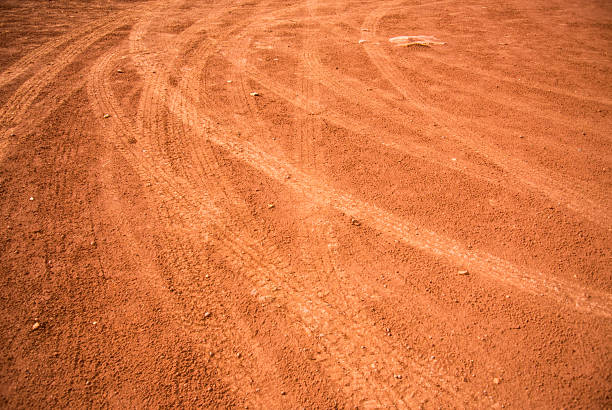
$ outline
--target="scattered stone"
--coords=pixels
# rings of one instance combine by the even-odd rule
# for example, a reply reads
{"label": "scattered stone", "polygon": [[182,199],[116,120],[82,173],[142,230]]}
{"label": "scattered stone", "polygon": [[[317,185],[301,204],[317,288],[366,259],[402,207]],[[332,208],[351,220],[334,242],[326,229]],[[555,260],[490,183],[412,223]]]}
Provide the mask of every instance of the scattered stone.
{"label": "scattered stone", "polygon": [[239,353],[241,352],[237,353],[236,357],[237,355],[237,358],[241,358],[241,353]]}
{"label": "scattered stone", "polygon": [[493,383],[497,385],[498,384],[500,383],[500,379],[496,377],[496,378],[493,379]]}
{"label": "scattered stone", "polygon": [[35,199],[32,197],[30,197],[29,200],[32,201]]}
{"label": "scattered stone", "polygon": [[360,39],[359,42],[359,44],[362,44],[366,42],[367,40],[364,39]]}
{"label": "scattered stone", "polygon": [[272,209],[276,207],[275,206],[274,204],[268,204],[268,209]]}
{"label": "scattered stone", "polygon": [[36,330],[40,327],[40,323],[39,322],[35,322],[32,327],[32,330]]}
{"label": "scattered stone", "polygon": [[397,379],[402,379],[402,375],[398,374],[397,374],[393,376]]}
{"label": "scattered stone", "polygon": [[358,220],[354,218],[351,219],[351,224],[355,226],[360,226],[361,224],[362,223]]}
{"label": "scattered stone", "polygon": [[205,318],[210,317],[211,313],[209,312],[205,312],[204,315]]}
{"label": "scattered stone", "polygon": [[451,158],[451,160],[456,162],[458,160],[455,158]]}
{"label": "scattered stone", "polygon": [[469,274],[468,270],[459,270],[458,273],[460,275],[469,275]]}
{"label": "scattered stone", "polygon": [[522,135],[521,135],[518,137],[522,139],[525,137]]}
{"label": "scattered stone", "polygon": [[209,353],[210,358],[211,357],[215,356],[214,355],[214,354],[211,350]]}
{"label": "scattered stone", "polygon": [[93,321],[92,323],[93,325],[97,325],[97,321]]}
{"label": "scattered stone", "polygon": [[206,274],[205,277],[206,278],[208,279],[209,278],[209,274]]}
{"label": "scattered stone", "polygon": [[119,69],[118,68],[117,73],[123,73],[125,72],[121,69]]}
{"label": "scattered stone", "polygon": [[259,93],[257,92],[251,92],[250,95],[256,97],[254,96],[259,96]]}
{"label": "scattered stone", "polygon": [[103,118],[105,118],[105,119],[110,117],[110,114],[105,114],[104,113]]}
{"label": "scattered stone", "polygon": [[227,83],[232,83],[232,80],[227,80]]}
{"label": "scattered stone", "polygon": [[285,391],[281,391],[281,395],[286,395],[286,392]]}

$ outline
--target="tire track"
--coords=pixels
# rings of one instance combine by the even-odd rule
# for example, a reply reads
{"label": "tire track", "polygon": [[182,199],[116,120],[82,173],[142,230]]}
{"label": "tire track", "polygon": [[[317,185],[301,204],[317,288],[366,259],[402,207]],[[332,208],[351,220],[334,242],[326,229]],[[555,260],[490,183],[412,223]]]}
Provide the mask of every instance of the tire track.
{"label": "tire track", "polygon": [[[476,136],[462,126],[460,140],[476,152],[499,166],[515,178],[517,182],[545,195],[591,221],[605,228],[610,228],[612,224],[612,216],[607,208],[587,196],[584,191],[584,183],[574,181],[566,177],[562,178],[549,171],[527,163],[519,159],[508,157]],[[377,8],[366,17],[362,26],[367,30],[364,35],[368,41],[364,43],[364,47],[370,59],[379,71],[408,102],[408,104],[418,107],[427,107],[428,116],[436,122],[443,124],[447,131],[457,127],[457,125],[451,126],[445,117],[445,113],[435,107],[425,105],[424,98],[419,91],[400,82],[402,74],[393,64],[389,56],[379,47],[372,46],[372,42],[376,37],[377,28],[380,20],[391,10],[399,6],[395,2]]]}
{"label": "tire track", "polygon": [[[484,175],[488,170],[461,159],[451,162],[450,157],[440,159],[440,152],[423,145],[403,140],[401,144],[394,142],[395,136],[375,126],[357,118],[348,118],[327,106],[322,105],[319,99],[311,99],[303,93],[285,86],[270,78],[251,65],[247,65],[244,56],[249,47],[249,42],[244,33],[240,33],[225,55],[237,70],[235,77],[240,72],[298,108],[306,115],[320,116],[335,125],[348,130],[358,135],[363,136],[411,157],[417,158],[440,167],[462,173],[477,179],[498,185],[508,185],[504,179]],[[395,111],[388,104],[377,102],[375,98],[364,101],[362,92],[356,91],[363,88],[362,83],[345,86],[339,80],[333,81],[334,74],[329,70],[324,70],[316,54],[309,50],[305,50],[304,57],[313,84],[317,87],[321,84],[325,85],[332,92],[348,100],[357,105],[364,105],[376,112]],[[245,129],[249,129],[254,134],[258,133],[252,127],[251,121],[236,119]],[[250,101],[246,96],[246,91],[243,84],[243,91],[238,100],[234,100],[237,106],[241,100],[251,107]],[[395,121],[391,120],[394,125],[401,125],[405,113],[397,113]],[[389,121],[389,117],[385,117],[385,121]]]}
{"label": "tire track", "polygon": [[[169,186],[177,185],[176,193],[159,185],[160,197],[169,199],[182,219],[183,234],[193,236],[204,223],[207,227],[206,231],[225,256],[227,264],[243,273],[262,295],[284,301],[292,317],[304,325],[305,331],[318,336],[319,342],[324,348],[317,357],[339,382],[349,380],[346,390],[353,393],[353,397],[365,396],[363,404],[376,405],[394,404],[403,405],[415,405],[439,391],[443,398],[435,397],[438,401],[450,403],[471,400],[463,393],[454,391],[455,382],[447,380],[433,369],[414,362],[404,362],[390,344],[381,341],[386,337],[358,324],[368,318],[353,311],[348,314],[343,310],[323,302],[309,286],[301,286],[287,261],[262,240],[253,238],[251,232],[244,232],[218,210],[210,211],[215,205],[202,201],[200,191],[193,192],[188,184],[178,185],[183,182],[172,176]],[[434,233],[421,230],[415,235],[416,225],[407,223],[382,210],[330,188],[324,183],[262,151],[255,144],[241,140],[228,131],[215,126],[214,122],[184,96],[183,92],[168,84],[166,101],[171,111],[196,135],[217,145],[236,158],[288,186],[324,208],[330,206],[362,220],[380,230],[413,246],[469,267],[474,272],[499,279],[536,294],[543,294],[561,301],[580,302],[579,309],[610,316],[610,295],[596,295],[582,304],[581,289],[569,287],[562,283],[563,288],[554,288],[555,283],[535,274],[524,272],[494,257],[468,251],[455,242],[442,238]],[[407,370],[418,380],[416,388],[388,387],[392,373]],[[366,340],[376,353],[367,360],[357,354],[360,343]],[[101,99],[111,88],[107,83],[107,91],[92,92],[94,102]],[[385,377],[372,370],[373,360],[379,363],[375,367],[384,369]],[[158,172],[156,167],[140,173]],[[440,379],[446,388],[439,390]],[[139,167],[141,162],[138,158],[134,166]],[[103,107],[98,112],[112,111]],[[288,174],[293,175],[289,181],[284,177]],[[111,121],[119,121],[114,114]]]}
{"label": "tire track", "polygon": [[[174,287],[190,294],[184,299],[189,305],[197,304],[198,296],[189,292],[190,284],[184,276],[193,267],[204,266],[192,244],[192,239],[204,244],[209,243],[218,246],[218,240],[215,236],[215,232],[222,231],[217,221],[224,222],[225,216],[213,203],[205,190],[195,191],[190,181],[173,175],[172,170],[165,157],[156,151],[155,137],[148,135],[151,131],[146,125],[142,128],[128,123],[112,93],[112,86],[106,78],[117,58],[116,51],[105,56],[94,69],[89,82],[90,97],[94,105],[94,111],[98,113],[111,112],[112,116],[101,123],[106,135],[111,138],[113,144],[129,163],[140,177],[156,194],[159,202],[160,215],[170,229],[164,238],[167,242],[173,244],[171,253],[167,254],[165,259],[174,267],[173,271],[179,274],[164,278]],[[230,385],[241,386],[257,406],[263,406],[266,400],[260,401],[247,377],[257,378],[257,375],[247,369],[243,372],[235,373],[235,377],[228,381]],[[244,367],[233,358],[225,357],[227,361],[221,367],[230,365],[240,369]],[[146,134],[139,146],[130,145],[129,139]]]}
{"label": "tire track", "polygon": [[[42,69],[26,80],[0,109],[0,124],[5,129],[0,136],[0,162],[4,157],[10,141],[9,136],[14,133],[16,128],[20,129],[19,124],[44,88],[49,84],[71,63],[90,46],[104,36],[113,32],[130,21],[130,16],[122,15],[93,30],[88,34],[76,40],[59,53],[55,60],[44,69]],[[55,98],[61,95],[57,91],[50,94]],[[40,105],[45,106],[48,101],[48,98]]]}
{"label": "tire track", "polygon": [[[539,272],[528,272],[492,255],[471,250],[454,240],[440,236],[433,232],[421,229],[416,224],[407,222],[379,208],[332,189],[326,184],[269,154],[250,142],[243,141],[231,135],[219,136],[218,131],[209,125],[202,130],[203,137],[225,149],[228,153],[254,167],[270,177],[279,181],[314,201],[326,206],[330,206],[364,221],[379,230],[414,247],[447,259],[460,266],[467,267],[473,271],[511,285],[535,295],[543,295],[563,304],[568,304],[576,309],[608,317],[612,315],[612,297],[606,293],[586,289],[578,285],[553,278],[547,278]],[[189,125],[210,123],[195,107],[184,104],[181,110],[176,104],[170,108]],[[178,92],[176,98],[185,99]],[[285,175],[293,175],[288,180]]]}
{"label": "tire track", "polygon": [[115,18],[111,19],[97,20],[94,23],[72,30],[65,34],[46,42],[31,52],[22,57],[12,65],[0,73],[0,88],[13,81],[39,64],[41,59],[47,55],[51,54],[64,44],[84,35],[89,32],[100,28]]}
{"label": "tire track", "polygon": [[[300,56],[301,84],[301,94],[305,96],[307,104],[302,108],[306,115],[298,115],[299,121],[298,134],[298,138],[300,142],[300,169],[308,169],[313,173],[317,173],[317,141],[321,139],[322,123],[320,117],[320,113],[321,101],[320,84],[310,71],[304,56],[310,54],[316,45],[314,38],[315,31],[309,26],[305,29],[303,44],[303,50]],[[312,17],[310,0],[306,1],[306,7],[309,17]]]}
{"label": "tire track", "polygon": [[[177,193],[164,187],[169,184],[161,184],[157,187],[163,202],[169,209],[171,217],[169,223],[185,227],[179,235],[192,235],[199,230],[197,226],[206,226],[206,234],[212,241],[226,256],[226,263],[235,270],[243,273],[265,298],[275,298],[282,301],[291,308],[296,319],[303,323],[309,334],[320,335],[328,331],[332,334],[338,334],[334,326],[341,319],[334,317],[341,314],[332,311],[321,302],[307,297],[308,289],[295,288],[292,270],[279,254],[270,253],[272,247],[261,248],[260,242],[249,239],[249,233],[240,231],[207,201],[202,201],[199,191],[195,196],[188,187],[181,187]],[[336,339],[319,341],[325,348],[317,359],[323,361],[348,360],[356,350],[356,342],[351,351],[342,353],[345,344],[339,344]],[[385,399],[385,387],[379,385],[375,390],[369,390],[368,398],[377,397],[383,393],[383,398],[376,398],[388,404],[399,401],[397,396]],[[159,171],[153,168],[149,169],[139,165],[147,162],[139,160],[131,163],[144,178],[150,178],[149,173]],[[119,128],[110,135],[130,135],[129,128],[122,126],[122,120],[113,120]],[[108,90],[99,92],[91,90],[95,102],[104,103],[104,97],[113,91]],[[101,112],[113,112],[113,118],[120,117],[120,113],[113,109],[112,103],[104,108],[97,108]],[[179,272],[185,263],[193,260],[196,256],[187,256],[187,260],[180,260],[176,262]],[[126,144],[121,139],[114,141],[120,150],[125,152]],[[360,333],[364,339],[371,339],[371,332],[362,329]],[[344,334],[343,339],[349,339],[354,332]],[[360,373],[354,380],[360,380],[365,376]],[[233,380],[238,385],[243,386],[242,380]],[[362,391],[365,386],[358,386],[356,390]],[[316,316],[311,316],[310,311],[316,311]],[[131,158],[130,153],[126,151],[126,158]],[[377,351],[388,350],[381,346]],[[184,250],[179,250],[179,255],[184,255]],[[113,59],[107,59],[107,63],[111,64]],[[266,400],[263,400],[259,405],[265,405]],[[279,293],[278,288],[287,290]],[[345,323],[344,329],[351,323]],[[171,181],[173,185],[179,181]],[[109,72],[108,68],[101,71]]]}
{"label": "tire track", "polygon": [[[351,379],[353,391],[364,392],[369,401],[373,398],[379,403],[402,403],[401,395],[395,390],[391,390],[385,385],[389,382],[377,382],[367,375],[368,363],[363,363],[363,358],[353,358],[354,352],[359,351],[359,343],[364,343],[366,338],[372,346],[372,331],[359,326],[360,321],[347,321],[343,314],[331,308],[322,302],[305,287],[296,288],[295,276],[288,265],[278,253],[272,245],[264,246],[266,238],[250,239],[249,232],[242,231],[230,221],[223,223],[226,217],[214,213],[216,222],[207,222],[207,234],[214,236],[214,243],[226,253],[227,263],[244,272],[258,287],[260,293],[278,298],[282,294],[297,320],[303,323],[309,334],[326,334],[321,331],[329,331],[330,335],[337,335],[340,330],[336,327],[341,323],[340,329],[355,329],[350,332],[342,332],[340,338],[332,337],[319,341],[324,347],[318,360],[327,361],[341,365],[344,370],[336,374],[343,376],[347,372],[354,374]],[[178,197],[172,192],[166,192],[161,194],[176,201],[185,225],[193,228],[202,225],[204,215],[198,214],[194,202],[213,208],[212,204],[204,205],[201,199],[192,198],[192,195],[199,198],[199,192],[192,194],[186,185]],[[372,350],[376,352],[385,352],[384,356],[377,353],[375,361],[379,363],[388,363],[388,357],[396,357],[385,342]],[[433,370],[406,363],[402,369],[417,367],[413,371],[422,379]],[[437,386],[444,380],[436,376],[435,380],[424,386],[423,391],[429,391],[434,382]],[[111,103],[100,111],[114,112],[113,119],[120,114]],[[92,95],[95,100],[104,100],[105,91],[93,91]],[[120,127],[121,134],[129,134],[129,129],[121,126],[121,121],[116,121]],[[278,284],[287,291],[279,293],[276,285],[269,284]],[[415,390],[409,393],[414,398],[419,396]],[[119,140],[119,148],[123,149],[126,145]],[[355,334],[361,335],[359,341],[355,340]],[[374,340],[385,340],[382,335]],[[365,376],[368,381],[365,385],[362,380]],[[456,400],[454,394],[448,403]],[[317,316],[310,316],[313,309]],[[177,109],[185,106],[177,104]],[[395,363],[399,359],[394,359],[391,364]],[[145,174],[149,170],[140,170]],[[351,340],[348,346],[345,340]],[[106,60],[107,65],[113,60]],[[388,380],[390,375],[383,378]],[[372,387],[375,382],[376,388]]]}
{"label": "tire track", "polygon": [[[569,192],[565,185],[554,181],[545,182],[548,190],[544,192],[538,188],[538,181],[544,181],[540,178],[534,182],[530,182],[528,186],[535,192],[541,192],[553,200],[562,202],[568,209],[580,214],[584,205],[591,209],[589,220],[605,227],[610,215],[605,211],[608,207],[590,200],[584,192],[595,191],[595,187],[582,181],[573,183],[575,189]],[[345,78],[341,78],[332,70],[326,70],[317,55],[308,55],[309,66],[313,73],[333,92],[356,104],[364,104],[371,108],[373,112],[383,113],[396,110],[390,105],[377,100],[376,96],[365,101],[362,97],[365,91],[362,84],[354,80],[347,84]],[[419,153],[419,156],[433,163],[500,186],[508,186],[507,177],[490,177],[482,175],[484,170],[468,162],[458,159],[453,165],[446,161],[440,161],[434,159],[439,153],[432,149],[414,144],[388,144],[391,138],[377,130],[378,141],[382,144],[393,148],[408,155]],[[472,151],[481,155],[499,165],[509,174],[511,186],[523,185],[531,171],[525,170],[528,165],[523,162],[510,159],[509,161],[492,150],[482,151],[483,143],[468,140],[467,146],[462,138],[456,141]],[[430,111],[434,108],[420,103],[415,105],[416,96],[408,103],[421,112]],[[368,44],[372,44],[376,38],[374,29],[370,26],[363,35],[372,36]],[[433,120],[444,123],[449,113],[440,112]],[[427,3],[424,5],[444,4],[448,2],[437,2]],[[400,111],[397,115],[399,125],[402,114]],[[400,78],[401,74],[397,72],[395,78]],[[392,66],[389,60],[385,66]],[[387,138],[380,139],[381,135]],[[490,134],[490,129],[485,131]],[[402,11],[407,7],[403,6]]]}

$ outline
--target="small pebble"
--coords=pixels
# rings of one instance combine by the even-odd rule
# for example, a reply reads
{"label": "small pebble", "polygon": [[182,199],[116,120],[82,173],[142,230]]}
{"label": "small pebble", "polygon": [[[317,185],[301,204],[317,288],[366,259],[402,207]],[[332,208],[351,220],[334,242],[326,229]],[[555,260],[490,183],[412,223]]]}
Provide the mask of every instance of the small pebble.
{"label": "small pebble", "polygon": [[458,273],[460,275],[469,275],[469,272],[466,270],[459,270]]}
{"label": "small pebble", "polygon": [[30,197],[29,200],[32,201],[35,199],[32,197]]}
{"label": "small pebble", "polygon": [[39,322],[35,322],[32,327],[32,330],[35,330],[39,328],[40,327],[40,323]]}
{"label": "small pebble", "polygon": [[275,208],[275,205],[273,204],[268,204],[268,208],[271,209]]}
{"label": "small pebble", "polygon": [[209,312],[205,312],[204,317],[206,318],[210,316],[212,314]]}
{"label": "small pebble", "polygon": [[396,379],[402,379],[402,375],[398,374],[394,376]]}
{"label": "small pebble", "polygon": [[259,96],[259,93],[255,92],[251,92],[250,95],[253,96]]}
{"label": "small pebble", "polygon": [[358,220],[354,218],[351,219],[351,224],[355,226],[360,226],[361,224],[362,223]]}
{"label": "small pebble", "polygon": [[118,69],[117,72],[119,73],[123,73],[125,72],[121,69]]}
{"label": "small pebble", "polygon": [[287,392],[283,391],[282,390],[281,395],[286,395],[286,393]]}
{"label": "small pebble", "polygon": [[105,118],[105,119],[110,117],[110,114],[105,114],[104,113],[103,118]]}
{"label": "small pebble", "polygon": [[498,378],[494,378],[493,381],[494,384],[498,384],[500,383],[500,379]]}

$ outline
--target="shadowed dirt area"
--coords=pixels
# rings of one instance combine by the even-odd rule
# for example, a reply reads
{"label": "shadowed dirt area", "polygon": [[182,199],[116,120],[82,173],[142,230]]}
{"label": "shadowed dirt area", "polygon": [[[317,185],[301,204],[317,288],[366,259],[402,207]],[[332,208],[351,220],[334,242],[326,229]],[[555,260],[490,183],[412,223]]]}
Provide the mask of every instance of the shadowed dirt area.
{"label": "shadowed dirt area", "polygon": [[166,0],[152,1],[0,0],[0,406],[6,408],[97,407],[344,408],[610,408],[612,404],[612,7],[608,1],[528,0],[419,1],[401,0]]}

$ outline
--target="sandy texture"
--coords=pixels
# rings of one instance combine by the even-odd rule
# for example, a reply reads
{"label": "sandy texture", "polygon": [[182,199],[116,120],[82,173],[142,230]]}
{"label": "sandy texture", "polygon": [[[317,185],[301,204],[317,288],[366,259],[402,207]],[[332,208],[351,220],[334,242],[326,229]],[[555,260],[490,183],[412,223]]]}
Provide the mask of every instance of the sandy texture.
{"label": "sandy texture", "polygon": [[0,406],[7,408],[93,407],[352,408],[610,408],[612,404],[612,102],[612,9],[607,1],[575,2],[567,0],[454,1],[272,0],[46,1],[4,0],[0,6]]}

